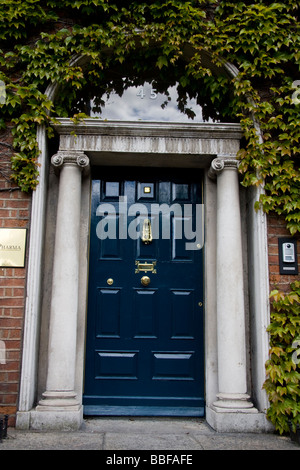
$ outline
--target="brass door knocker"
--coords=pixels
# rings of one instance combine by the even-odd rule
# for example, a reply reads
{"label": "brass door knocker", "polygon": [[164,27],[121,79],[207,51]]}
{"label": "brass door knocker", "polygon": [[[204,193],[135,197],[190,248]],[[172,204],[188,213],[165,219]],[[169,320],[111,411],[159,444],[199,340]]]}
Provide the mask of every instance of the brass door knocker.
{"label": "brass door knocker", "polygon": [[152,236],[152,231],[150,219],[145,219],[143,224],[142,235],[142,242],[147,245],[151,243],[153,239]]}

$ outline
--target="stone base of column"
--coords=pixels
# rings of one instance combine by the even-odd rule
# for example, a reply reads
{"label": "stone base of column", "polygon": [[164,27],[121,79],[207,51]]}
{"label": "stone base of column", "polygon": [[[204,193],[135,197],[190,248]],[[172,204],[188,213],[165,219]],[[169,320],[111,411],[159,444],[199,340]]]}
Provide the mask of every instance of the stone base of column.
{"label": "stone base of column", "polygon": [[223,412],[224,411],[242,411],[247,410],[247,412],[255,412],[257,411],[254,407],[248,394],[237,394],[218,393],[217,396],[218,400],[212,404],[215,409],[221,408]]}
{"label": "stone base of column", "polygon": [[217,432],[232,433],[240,432],[249,433],[266,433],[274,431],[274,427],[267,419],[265,413],[260,412],[252,406],[251,408],[223,408],[214,405],[206,408],[206,419],[208,424]]}
{"label": "stone base of column", "polygon": [[43,397],[39,402],[35,409],[30,411],[29,425],[29,429],[44,431],[75,431],[80,429],[83,421],[83,408],[77,399],[75,391],[47,391],[43,393]]}
{"label": "stone base of column", "polygon": [[16,428],[22,430],[52,431],[77,431],[81,428],[83,421],[83,407],[81,406],[76,410],[73,409],[68,411],[62,407],[60,411],[54,410],[49,407],[48,411],[43,411],[35,409],[25,412],[17,412],[17,419]]}
{"label": "stone base of column", "polygon": [[43,398],[39,402],[36,408],[37,411],[47,411],[51,410],[60,411],[63,409],[67,411],[78,410],[81,406],[78,401],[76,397],[76,393],[73,391],[47,391],[42,394]]}
{"label": "stone base of column", "polygon": [[31,420],[30,427],[32,430],[49,431],[75,431],[79,430],[82,424],[83,420],[83,410],[81,405],[78,410],[71,410],[67,411],[63,410],[59,411],[54,410],[48,411],[40,411],[34,410],[31,414]]}

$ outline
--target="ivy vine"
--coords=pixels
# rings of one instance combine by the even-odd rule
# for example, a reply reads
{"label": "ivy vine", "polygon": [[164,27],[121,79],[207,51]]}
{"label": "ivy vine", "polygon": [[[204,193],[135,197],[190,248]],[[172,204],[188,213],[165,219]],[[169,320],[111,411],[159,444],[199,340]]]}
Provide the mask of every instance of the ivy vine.
{"label": "ivy vine", "polygon": [[269,397],[270,402],[270,406],[267,411],[267,415],[274,424],[276,429],[281,433],[287,432],[291,429],[295,432],[300,423],[300,395],[299,391],[300,373],[299,365],[300,361],[300,282],[298,281],[291,285],[291,292],[285,293],[275,290],[271,292],[272,302],[271,324],[268,329],[270,333],[270,357],[266,364],[267,378],[264,385]]}
{"label": "ivy vine", "polygon": [[[300,32],[298,3],[290,0],[274,2],[270,1],[164,0],[133,1],[115,0],[0,0],[0,148],[6,145],[3,134],[12,128],[14,152],[11,161],[11,181],[24,191],[34,190],[38,183],[38,146],[36,140],[36,127],[44,125],[49,138],[53,137],[52,123],[56,116],[84,117],[84,107],[78,105],[87,98],[87,90],[96,92],[114,89],[121,95],[127,87],[151,78],[159,90],[166,91],[168,86],[178,83],[178,109],[193,117],[187,106],[187,97],[195,97],[202,106],[205,119],[239,120],[246,139],[239,155],[243,186],[264,185],[264,191],[256,206],[284,217],[291,235],[299,234],[300,224],[299,158],[300,118]],[[233,78],[220,72],[214,75],[203,59],[204,54],[208,54],[217,71],[225,60],[238,68],[239,74]],[[54,103],[44,94],[48,84],[55,82],[60,86],[59,97]],[[87,58],[84,66],[71,60],[75,54]],[[185,45],[189,45],[189,61],[184,60]],[[126,79],[120,81],[120,69]],[[96,101],[95,106],[101,108],[101,100]],[[259,124],[260,136],[254,123]],[[1,94],[5,87],[5,100]],[[298,400],[300,395],[298,383]]]}

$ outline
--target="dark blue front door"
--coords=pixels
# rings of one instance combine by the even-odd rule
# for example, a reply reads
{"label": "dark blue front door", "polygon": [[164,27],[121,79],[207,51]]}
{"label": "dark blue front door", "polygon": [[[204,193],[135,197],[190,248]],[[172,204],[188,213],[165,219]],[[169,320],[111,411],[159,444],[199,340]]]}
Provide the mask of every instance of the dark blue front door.
{"label": "dark blue front door", "polygon": [[84,414],[89,415],[166,415],[204,416],[203,290],[202,245],[199,235],[199,227],[203,230],[201,215],[202,191],[201,172],[180,170],[179,174],[159,169],[101,169],[99,175],[93,174],[92,189],[89,286],[84,397]]}

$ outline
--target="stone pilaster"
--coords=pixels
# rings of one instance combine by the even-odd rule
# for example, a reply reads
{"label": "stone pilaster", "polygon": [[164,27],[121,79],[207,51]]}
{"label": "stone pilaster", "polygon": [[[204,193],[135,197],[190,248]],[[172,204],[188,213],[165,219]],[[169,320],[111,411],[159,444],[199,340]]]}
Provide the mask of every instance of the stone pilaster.
{"label": "stone pilaster", "polygon": [[53,428],[60,421],[64,422],[64,426],[77,427],[80,420],[81,403],[78,401],[74,390],[75,378],[76,342],[78,300],[79,254],[79,245],[82,171],[88,169],[89,159],[83,152],[66,152],[60,151],[50,159],[55,170],[59,170],[59,187],[56,228],[54,258],[52,291],[49,334],[48,363],[46,390],[36,409],[38,418],[42,414],[48,413],[44,422],[46,427]]}
{"label": "stone pilaster", "polygon": [[[217,302],[218,376],[218,391],[217,400],[212,407],[215,413],[234,413],[235,421],[238,413],[257,413],[247,393],[246,352],[245,314],[244,301],[243,262],[241,221],[238,171],[238,160],[231,157],[215,158],[212,162],[209,174],[217,179],[217,273],[216,288]],[[215,416],[216,421],[221,418]]]}

